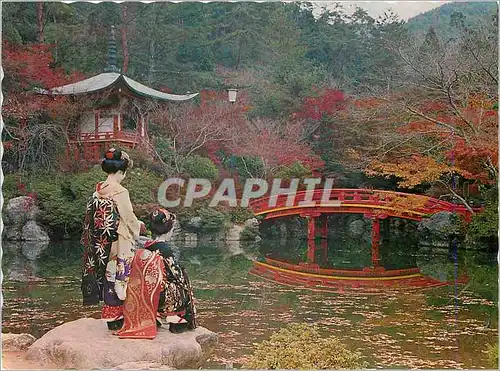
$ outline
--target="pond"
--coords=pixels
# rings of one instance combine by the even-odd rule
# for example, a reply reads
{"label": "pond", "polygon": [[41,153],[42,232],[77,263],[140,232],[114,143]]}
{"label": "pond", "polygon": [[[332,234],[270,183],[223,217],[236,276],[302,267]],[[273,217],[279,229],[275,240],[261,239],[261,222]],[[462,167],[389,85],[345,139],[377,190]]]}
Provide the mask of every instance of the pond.
{"label": "pond", "polygon": [[[218,333],[220,344],[204,368],[241,367],[252,352],[254,344],[269,338],[271,334],[288,323],[317,323],[324,334],[337,336],[349,349],[361,352],[370,368],[491,368],[485,349],[498,340],[498,298],[496,254],[459,249],[454,253],[446,249],[426,248],[390,241],[381,248],[381,264],[389,269],[419,267],[421,272],[441,280],[451,280],[451,285],[427,290],[383,289],[367,292],[346,289],[343,293],[319,292],[286,286],[248,274],[253,264],[252,260],[268,256],[278,259],[300,262],[306,256],[307,242],[299,239],[287,240],[264,240],[257,245],[241,248],[223,243],[201,242],[194,248],[178,244],[180,259],[190,275],[195,291],[200,325]],[[3,284],[4,305],[2,322],[3,332],[30,333],[39,337],[57,325],[86,316],[98,318],[100,313],[99,307],[82,307],[79,278],[80,272],[81,247],[77,241],[50,245],[35,261],[27,262],[10,248],[4,252],[4,275],[12,277],[12,272],[27,264],[39,278],[26,281],[5,280]],[[369,243],[357,241],[347,235],[328,240],[328,257],[320,264],[335,268],[361,268],[370,264]],[[453,277],[459,272],[468,274],[469,280],[466,284],[454,285]]]}

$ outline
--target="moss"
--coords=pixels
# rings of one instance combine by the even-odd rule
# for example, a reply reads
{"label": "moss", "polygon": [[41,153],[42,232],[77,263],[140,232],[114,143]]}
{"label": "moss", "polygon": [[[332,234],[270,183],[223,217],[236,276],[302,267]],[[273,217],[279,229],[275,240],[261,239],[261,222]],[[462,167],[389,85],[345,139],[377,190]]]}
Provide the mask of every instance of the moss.
{"label": "moss", "polygon": [[487,346],[486,353],[488,357],[489,366],[493,369],[498,369],[499,367],[499,345],[500,344],[496,343],[492,345]]}
{"label": "moss", "polygon": [[333,337],[321,338],[317,326],[302,324],[291,324],[271,336],[270,339],[263,342],[257,346],[248,363],[245,367],[252,369],[346,369],[361,368],[363,365],[360,354],[349,350],[337,339]]}

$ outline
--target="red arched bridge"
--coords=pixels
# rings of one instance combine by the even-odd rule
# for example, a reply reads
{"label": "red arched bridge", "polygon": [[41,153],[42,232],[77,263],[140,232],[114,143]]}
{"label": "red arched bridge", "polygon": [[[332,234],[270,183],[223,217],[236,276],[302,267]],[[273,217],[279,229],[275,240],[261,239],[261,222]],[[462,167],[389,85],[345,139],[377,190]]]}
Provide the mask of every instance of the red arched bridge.
{"label": "red arched bridge", "polygon": [[[265,220],[299,215],[308,219],[309,260],[314,260],[316,229],[317,219],[319,223],[319,236],[326,239],[328,233],[327,214],[342,213],[349,213],[362,214],[372,220],[372,262],[377,267],[379,262],[380,220],[390,217],[394,217],[419,221],[434,214],[445,211],[460,214],[468,223],[471,219],[473,213],[464,206],[422,195],[388,191],[364,189],[317,189],[311,192],[303,191],[260,198],[252,201],[249,206],[256,216],[263,215]],[[479,211],[482,209],[475,209],[472,211]]]}

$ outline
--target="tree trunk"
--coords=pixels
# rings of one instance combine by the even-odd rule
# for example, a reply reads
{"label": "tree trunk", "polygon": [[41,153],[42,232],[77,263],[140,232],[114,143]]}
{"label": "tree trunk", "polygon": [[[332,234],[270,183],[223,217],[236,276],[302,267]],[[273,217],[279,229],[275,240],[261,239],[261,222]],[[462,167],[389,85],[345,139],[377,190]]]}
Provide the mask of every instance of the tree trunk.
{"label": "tree trunk", "polygon": [[122,43],[123,55],[123,60],[122,73],[124,74],[127,72],[129,59],[129,55],[127,39],[127,4],[125,3],[122,8],[122,17],[123,25],[121,28]]}
{"label": "tree trunk", "polygon": [[150,42],[149,51],[150,49],[150,54],[149,69],[148,82],[153,85],[154,79],[154,75],[155,65],[154,67],[155,61],[155,41],[153,37],[152,37]]}
{"label": "tree trunk", "polygon": [[243,40],[240,38],[237,61],[235,69],[238,70],[239,65],[241,60],[242,51],[243,47]]}
{"label": "tree trunk", "polygon": [[44,6],[43,2],[39,1],[36,5],[37,23],[37,38],[39,43],[43,43],[44,41],[44,26],[45,22],[44,18]]}

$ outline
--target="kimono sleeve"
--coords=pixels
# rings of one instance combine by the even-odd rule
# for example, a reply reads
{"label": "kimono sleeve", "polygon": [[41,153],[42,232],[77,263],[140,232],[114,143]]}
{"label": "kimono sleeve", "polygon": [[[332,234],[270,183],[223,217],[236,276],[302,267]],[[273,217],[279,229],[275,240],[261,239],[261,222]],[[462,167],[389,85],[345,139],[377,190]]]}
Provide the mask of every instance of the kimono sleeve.
{"label": "kimono sleeve", "polygon": [[132,236],[135,240],[139,238],[141,222],[137,218],[134,213],[132,205],[129,196],[129,191],[125,190],[121,192],[114,197],[120,217],[120,223],[119,228],[121,228],[123,224],[127,227]]}

